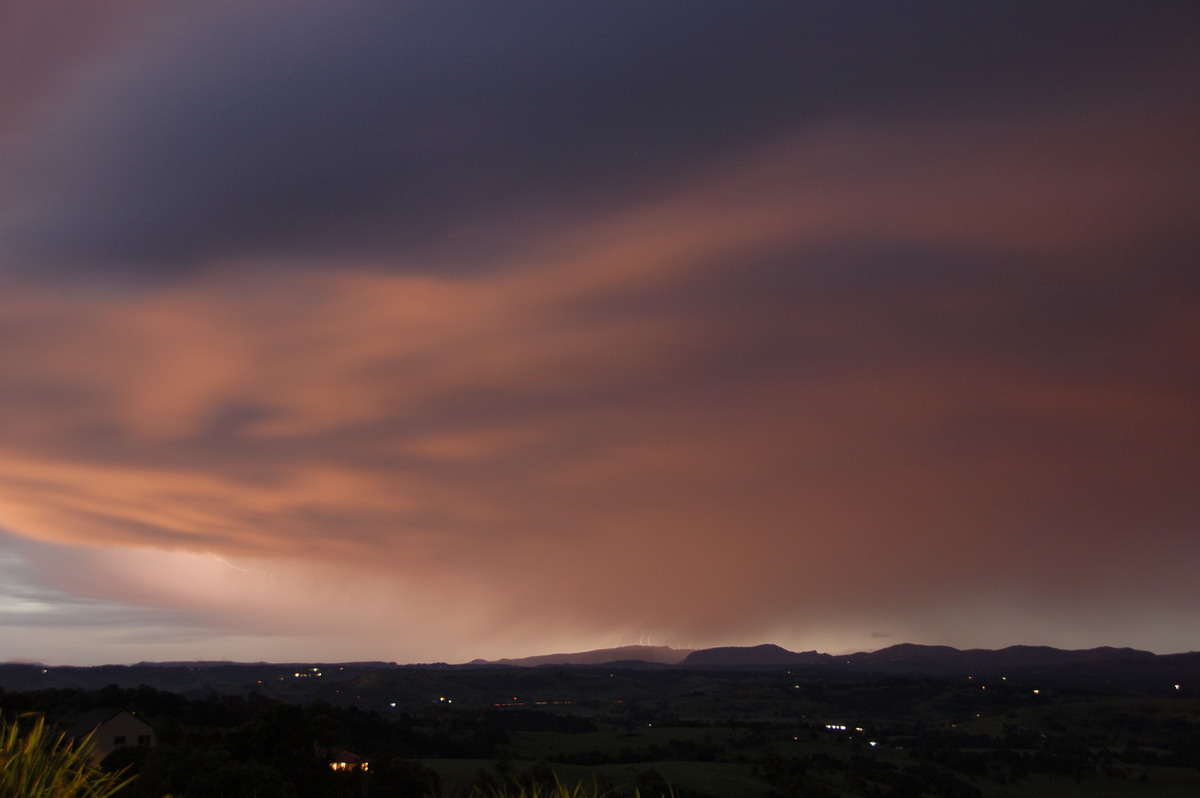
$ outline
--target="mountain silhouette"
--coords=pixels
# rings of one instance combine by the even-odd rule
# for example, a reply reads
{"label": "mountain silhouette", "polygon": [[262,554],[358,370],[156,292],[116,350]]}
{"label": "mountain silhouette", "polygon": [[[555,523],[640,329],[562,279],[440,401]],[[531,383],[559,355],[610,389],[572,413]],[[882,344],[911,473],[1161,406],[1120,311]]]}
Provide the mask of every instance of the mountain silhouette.
{"label": "mountain silhouette", "polygon": [[674,665],[679,663],[692,653],[692,649],[676,649],[666,646],[631,645],[627,646],[594,650],[582,652],[539,655],[521,658],[508,658],[496,660],[473,660],[470,665],[500,665],[514,667],[534,667],[550,665],[593,665],[610,664],[614,662],[635,662]]}

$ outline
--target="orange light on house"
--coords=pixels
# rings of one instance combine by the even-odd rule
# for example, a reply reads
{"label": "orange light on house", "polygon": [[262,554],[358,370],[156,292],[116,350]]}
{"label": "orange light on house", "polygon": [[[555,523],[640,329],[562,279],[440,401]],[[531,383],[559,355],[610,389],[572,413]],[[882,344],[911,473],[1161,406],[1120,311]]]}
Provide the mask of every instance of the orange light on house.
{"label": "orange light on house", "polygon": [[337,772],[342,772],[358,770],[361,771],[368,771],[368,761],[355,763],[349,762],[330,762],[331,769]]}

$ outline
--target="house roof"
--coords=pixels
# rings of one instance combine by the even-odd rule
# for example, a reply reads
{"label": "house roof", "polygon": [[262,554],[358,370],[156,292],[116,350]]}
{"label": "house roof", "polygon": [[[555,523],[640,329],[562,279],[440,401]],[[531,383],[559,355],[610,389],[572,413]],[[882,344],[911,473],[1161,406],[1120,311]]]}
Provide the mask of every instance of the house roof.
{"label": "house roof", "polygon": [[363,761],[363,757],[350,751],[341,748],[320,746],[314,746],[314,755],[318,757],[338,762],[359,763]]}
{"label": "house roof", "polygon": [[89,711],[80,716],[76,723],[66,731],[66,736],[71,739],[77,739],[82,738],[110,720],[120,715],[127,714],[149,727],[142,719],[124,709],[110,708],[97,708]]}

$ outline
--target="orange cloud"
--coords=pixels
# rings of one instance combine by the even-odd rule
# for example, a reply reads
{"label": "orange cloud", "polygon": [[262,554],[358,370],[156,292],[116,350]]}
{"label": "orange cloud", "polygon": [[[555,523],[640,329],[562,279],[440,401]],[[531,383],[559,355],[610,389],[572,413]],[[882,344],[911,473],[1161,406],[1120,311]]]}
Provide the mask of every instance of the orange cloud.
{"label": "orange cloud", "polygon": [[[239,628],[372,638],[383,625],[397,636],[377,657],[438,660],[468,637],[502,653],[659,630],[693,646],[784,633],[799,647],[861,640],[877,628],[970,630],[952,619],[926,623],[908,618],[983,593],[1005,618],[1007,588],[1050,597],[1073,591],[1085,605],[1105,592],[1093,582],[1136,554],[1152,564],[1179,559],[1179,550],[1149,557],[1126,527],[1140,520],[1163,542],[1184,547],[1196,426],[1188,389],[1125,371],[1149,353],[1195,345],[1187,301],[1167,297],[1105,366],[1045,361],[1040,331],[1023,344],[1022,298],[970,277],[920,283],[926,263],[854,261],[864,241],[952,258],[1000,257],[1019,287],[1122,269],[1114,257],[1175,217],[1147,211],[1143,197],[1181,192],[1171,165],[1189,157],[1170,124],[1151,118],[1108,132],[1089,111],[1076,116],[897,127],[880,121],[831,123],[714,167],[672,193],[585,223],[544,229],[485,269],[414,275],[352,260],[318,269],[243,269],[238,262],[215,264],[206,276],[147,291],[55,291],[12,282],[0,301],[0,322],[16,344],[1,352],[5,435],[0,441],[0,525],[19,535],[88,549],[71,589],[97,598],[204,611]],[[1054,310],[1030,314],[1027,324],[1060,330]],[[1100,552],[1097,566],[1076,560],[1082,546]],[[848,266],[820,262],[845,248]]]}

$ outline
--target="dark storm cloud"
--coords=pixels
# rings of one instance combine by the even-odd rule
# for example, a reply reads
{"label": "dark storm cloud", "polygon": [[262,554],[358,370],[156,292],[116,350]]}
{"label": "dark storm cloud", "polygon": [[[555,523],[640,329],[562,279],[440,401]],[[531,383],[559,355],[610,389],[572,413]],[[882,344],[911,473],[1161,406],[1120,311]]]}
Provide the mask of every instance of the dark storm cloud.
{"label": "dark storm cloud", "polygon": [[[1110,644],[1181,650],[1195,645],[1198,451],[1196,213],[1200,207],[1194,4],[679,4],[221,4],[164,6],[127,1],[90,40],[91,24],[45,29],[54,63],[26,88],[0,85],[4,213],[4,270],[61,270],[84,284],[0,276],[0,524],[33,543],[0,562],[13,626],[42,611],[86,619],[91,601],[117,608],[104,626],[53,644],[64,656],[127,660],[126,648],[92,646],[128,607],[162,610],[144,619],[155,636],[185,607],[214,628],[148,658],[339,656],[431,660],[592,648],[660,631],[685,645],[774,642],[836,650],[873,644],[876,629],[916,642]],[[51,628],[18,655],[46,656]]]}
{"label": "dark storm cloud", "polygon": [[37,128],[12,207],[6,249],[39,268],[88,270],[95,264],[162,274],[196,267],[203,261],[245,256],[308,257],[337,252],[381,253],[403,268],[432,250],[457,251],[460,266],[473,248],[504,248],[525,214],[565,214],[618,205],[636,193],[668,184],[701,163],[829,114],[864,111],[895,113],[1068,92],[1084,75],[1119,73],[1122,63],[1145,48],[1147,20],[1189,16],[1181,6],[1135,15],[1127,4],[1009,4],[983,12],[966,5],[865,3],[827,8],[793,4],[360,3],[299,6],[261,4],[212,18],[164,18],[160,37],[110,57],[76,82],[50,121]]}

